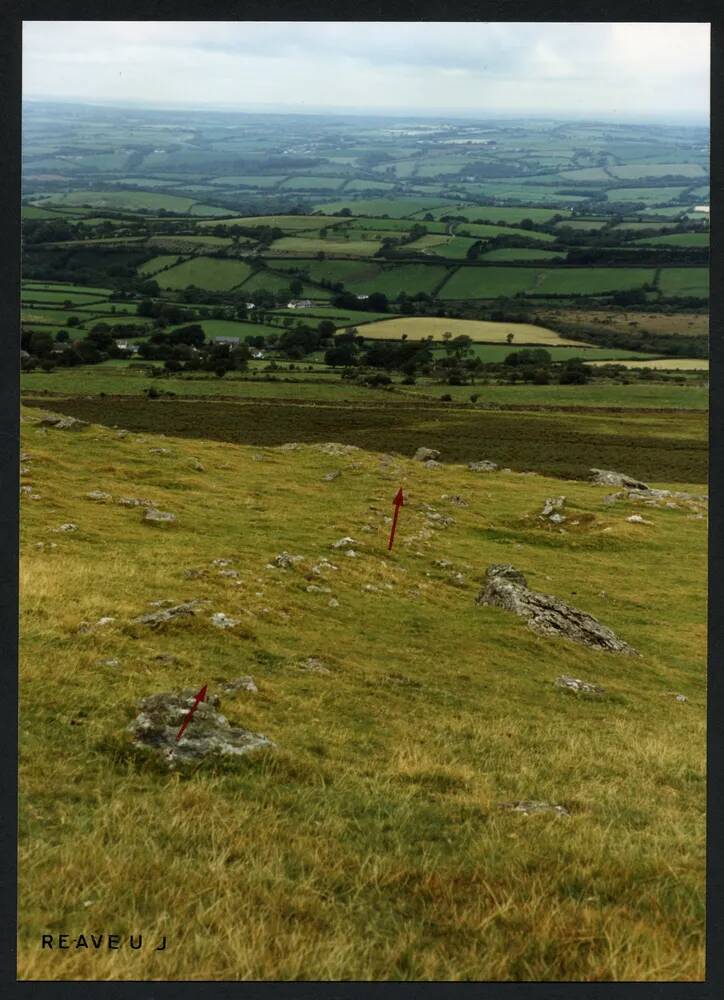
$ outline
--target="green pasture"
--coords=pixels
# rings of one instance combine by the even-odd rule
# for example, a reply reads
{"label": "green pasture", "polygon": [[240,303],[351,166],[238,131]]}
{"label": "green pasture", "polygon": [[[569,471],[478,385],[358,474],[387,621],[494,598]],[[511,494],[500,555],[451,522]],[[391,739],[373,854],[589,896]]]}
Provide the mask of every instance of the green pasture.
{"label": "green pasture", "polygon": [[227,291],[239,285],[249,277],[252,272],[251,268],[244,261],[224,258],[212,258],[200,256],[190,259],[156,276],[156,280],[162,288],[175,290],[185,288],[190,285],[214,291]]}
{"label": "green pasture", "polygon": [[709,268],[685,268],[663,268],[660,273],[658,284],[658,288],[665,297],[692,296],[706,298],[709,293]]}

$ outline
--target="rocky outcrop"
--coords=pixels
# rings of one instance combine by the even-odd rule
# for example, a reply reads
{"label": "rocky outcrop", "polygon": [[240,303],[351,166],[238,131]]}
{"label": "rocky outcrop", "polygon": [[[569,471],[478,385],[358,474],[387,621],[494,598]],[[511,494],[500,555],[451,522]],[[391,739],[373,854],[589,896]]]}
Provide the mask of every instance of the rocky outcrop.
{"label": "rocky outcrop", "polygon": [[617,637],[613,631],[599,622],[592,616],[569,605],[555,597],[529,589],[524,575],[509,564],[489,566],[486,572],[484,585],[476,600],[479,605],[500,607],[523,617],[531,630],[542,635],[555,637],[559,636],[595,649],[632,655],[639,655],[632,647]]}
{"label": "rocky outcrop", "polygon": [[157,611],[148,613],[133,619],[134,623],[147,625],[154,628],[157,628],[171,621],[176,618],[191,617],[195,615],[203,606],[203,602],[196,600],[191,601],[163,608]]}
{"label": "rocky outcrop", "polygon": [[49,414],[42,418],[37,423],[37,427],[50,427],[60,430],[70,430],[77,431],[89,426],[87,421],[80,420],[71,416],[66,416],[55,414]]}
{"label": "rocky outcrop", "polygon": [[498,468],[497,464],[488,460],[482,460],[469,463],[467,468],[471,471],[478,472],[489,472],[496,471]]}
{"label": "rocky outcrop", "polygon": [[592,483],[599,485],[618,487],[629,489],[648,490],[649,488],[646,484],[631,477],[625,474],[614,471],[592,468],[590,471]]}
{"label": "rocky outcrop", "polygon": [[209,757],[239,756],[261,748],[274,746],[273,742],[265,736],[232,726],[219,711],[220,699],[212,694],[198,704],[191,720],[178,742],[176,737],[183,722],[196,700],[197,693],[189,688],[181,691],[154,694],[142,700],[139,706],[140,711],[129,727],[135,745],[151,753],[170,767],[197,763]]}
{"label": "rocky outcrop", "polygon": [[441,454],[439,450],[423,447],[419,447],[416,451],[413,457],[413,460],[423,462],[435,461],[439,458]]}

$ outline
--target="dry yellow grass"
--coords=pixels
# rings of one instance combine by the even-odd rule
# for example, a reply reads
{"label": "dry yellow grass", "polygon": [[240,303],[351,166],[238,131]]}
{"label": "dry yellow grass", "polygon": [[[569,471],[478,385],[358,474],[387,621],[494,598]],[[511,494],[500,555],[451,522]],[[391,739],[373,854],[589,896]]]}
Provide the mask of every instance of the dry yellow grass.
{"label": "dry yellow grass", "polygon": [[[289,451],[132,434],[123,439],[98,426],[73,435],[25,424],[22,432],[37,500],[22,499],[21,767],[19,973],[20,979],[141,980],[702,980],[704,973],[706,523],[676,509],[645,510],[650,527],[626,522],[633,506],[603,506],[604,488],[511,473],[475,474],[458,465],[436,470],[359,451],[332,457],[313,444]],[[229,721],[272,737],[279,749],[185,776],[165,773],[131,751],[125,729],[140,698],[154,692],[209,684],[210,693],[240,674],[252,674],[260,690],[221,697]],[[640,659],[612,656],[532,634],[516,616],[474,603],[486,565],[509,560],[524,570],[532,584],[594,613],[642,652]],[[244,621],[241,638],[214,630],[203,616],[155,634],[128,624],[154,600],[195,598]],[[42,933],[143,935],[144,948],[41,950]],[[168,530],[143,524],[139,510],[86,499],[92,489],[149,498],[179,518]],[[544,529],[533,516],[547,496],[560,493],[585,517],[582,530],[562,534]],[[522,816],[498,810],[500,802],[532,798],[565,804],[570,817]],[[601,683],[609,694],[599,702],[576,698],[552,685],[561,672]],[[392,495],[402,481],[408,494],[392,555],[385,549]],[[294,570],[269,570],[266,562],[283,549],[306,556]],[[340,567],[312,580],[330,591],[309,591],[311,566],[322,555]],[[358,558],[344,557],[332,543],[348,533],[357,539]],[[306,656],[323,657],[331,674],[311,674],[298,667]],[[211,563],[231,557],[240,577],[222,577]],[[447,528],[436,527],[425,505],[455,519]],[[455,587],[439,559],[448,559],[466,580]],[[116,621],[84,634],[77,627],[105,616]],[[66,521],[79,525],[74,533],[53,530]],[[204,568],[208,575],[190,580],[187,568]],[[152,950],[165,934],[166,951]]]}
{"label": "dry yellow grass", "polygon": [[529,324],[496,322],[477,320],[465,320],[434,317],[410,317],[390,319],[364,325],[361,330],[365,338],[399,339],[405,334],[409,340],[419,340],[430,337],[437,341],[442,340],[445,333],[450,332],[454,337],[465,335],[477,342],[505,343],[508,334],[514,334],[514,345],[533,344],[567,346],[588,346],[577,340],[568,339],[545,327]]}
{"label": "dry yellow grass", "polygon": [[697,336],[707,336],[709,331],[709,313],[679,312],[675,313],[631,311],[621,310],[576,310],[559,309],[550,311],[546,310],[538,310],[542,322],[561,320],[567,323],[593,323],[614,329],[630,331],[643,330],[654,333],[671,334],[687,334]]}
{"label": "dry yellow grass", "polygon": [[592,361],[587,363],[597,366],[613,363],[628,368],[640,368],[667,371],[709,371],[709,363],[708,359],[666,358],[649,360],[635,360],[617,359],[613,361]]}

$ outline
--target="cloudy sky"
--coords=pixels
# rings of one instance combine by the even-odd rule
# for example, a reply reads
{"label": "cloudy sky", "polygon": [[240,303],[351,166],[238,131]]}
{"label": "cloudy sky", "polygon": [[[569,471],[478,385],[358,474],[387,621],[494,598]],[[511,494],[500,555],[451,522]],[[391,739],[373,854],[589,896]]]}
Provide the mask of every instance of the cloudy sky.
{"label": "cloudy sky", "polygon": [[291,22],[26,21],[24,25],[24,96],[33,97],[248,109],[294,107],[299,110],[344,109],[432,112],[455,109],[467,113],[568,113],[618,117],[708,117],[709,63],[709,25],[659,23]]}

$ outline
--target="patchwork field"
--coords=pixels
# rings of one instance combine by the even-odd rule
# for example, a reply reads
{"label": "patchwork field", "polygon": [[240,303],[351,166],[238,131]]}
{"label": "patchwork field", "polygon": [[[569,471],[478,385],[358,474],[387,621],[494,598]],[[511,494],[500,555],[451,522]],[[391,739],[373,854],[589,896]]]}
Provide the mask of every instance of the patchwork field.
{"label": "patchwork field", "polygon": [[[362,333],[365,338],[399,339],[405,334],[409,340],[420,340],[430,337],[435,341],[441,341],[445,333],[451,333],[454,337],[465,335],[477,342],[505,342],[508,335],[513,334],[514,344],[548,344],[580,346],[581,342],[563,338],[553,331],[540,326],[517,323],[502,323],[431,317],[409,317],[392,319],[365,325]],[[512,345],[509,350],[516,349]]]}

